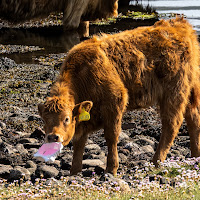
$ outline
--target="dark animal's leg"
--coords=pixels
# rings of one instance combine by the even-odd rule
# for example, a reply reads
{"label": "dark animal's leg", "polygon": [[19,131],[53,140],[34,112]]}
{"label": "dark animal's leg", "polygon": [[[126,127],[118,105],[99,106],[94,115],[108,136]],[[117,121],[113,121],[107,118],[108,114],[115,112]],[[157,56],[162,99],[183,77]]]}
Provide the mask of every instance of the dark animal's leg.
{"label": "dark animal's leg", "polygon": [[199,157],[200,155],[200,112],[199,107],[192,108],[190,105],[187,108],[185,115],[185,117],[187,124],[188,129],[190,137],[190,139],[191,153],[192,157]]}
{"label": "dark animal's leg", "polygon": [[77,173],[82,171],[82,165],[83,155],[85,144],[87,140],[88,135],[86,133],[84,136],[83,134],[80,138],[76,138],[76,136],[73,140],[73,157],[72,166],[70,170],[70,174],[73,175],[77,174]]}
{"label": "dark animal's leg", "polygon": [[82,38],[89,37],[89,21],[81,21],[78,28],[78,32],[81,39]]}
{"label": "dark animal's leg", "polygon": [[162,126],[162,132],[158,147],[154,156],[153,159],[154,164],[157,166],[157,162],[158,160],[162,162],[166,159],[167,154],[169,151],[178,132],[181,125],[183,121],[183,117],[185,110],[185,103],[181,102],[183,103],[176,105],[175,101],[173,106],[171,103],[169,106],[169,101],[168,99],[168,103],[166,99],[165,104],[164,101],[160,109],[161,114]]}

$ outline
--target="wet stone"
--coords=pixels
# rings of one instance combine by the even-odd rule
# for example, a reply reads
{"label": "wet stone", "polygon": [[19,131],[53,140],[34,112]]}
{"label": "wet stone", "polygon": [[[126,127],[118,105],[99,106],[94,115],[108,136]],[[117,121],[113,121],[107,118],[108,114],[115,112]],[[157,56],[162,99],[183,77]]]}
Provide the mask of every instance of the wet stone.
{"label": "wet stone", "polygon": [[33,116],[29,116],[27,120],[28,121],[41,121],[41,117],[38,115],[31,115]]}
{"label": "wet stone", "polygon": [[151,145],[147,145],[142,147],[141,146],[142,151],[146,153],[150,153],[154,154],[155,153],[153,147]]}
{"label": "wet stone", "polygon": [[4,122],[0,121],[0,129],[6,129],[6,124]]}
{"label": "wet stone", "polygon": [[94,169],[83,169],[82,172],[83,177],[92,177],[94,173]]}
{"label": "wet stone", "polygon": [[8,165],[0,164],[0,177],[6,179],[8,179],[10,172],[13,168],[11,165]]}
{"label": "wet stone", "polygon": [[26,169],[26,168],[18,166],[15,167],[10,171],[9,178],[10,181],[18,180],[22,178],[24,178],[24,180],[28,180],[30,179],[30,175],[31,175],[29,171],[29,170]]}
{"label": "wet stone", "polygon": [[149,145],[154,146],[155,144],[155,142],[149,139],[145,138],[141,138],[134,141],[134,142],[138,144],[139,145],[144,146],[145,145]]}
{"label": "wet stone", "polygon": [[63,183],[60,181],[54,178],[47,178],[47,181],[46,179],[45,185],[50,186],[48,185],[55,186],[62,186]]}
{"label": "wet stone", "polygon": [[127,156],[123,155],[125,154],[120,153],[118,154],[119,158],[119,162],[122,163],[126,163],[127,159]]}
{"label": "wet stone", "polygon": [[87,160],[83,160],[82,165],[83,163],[83,168],[86,168],[99,166],[103,166],[104,164],[101,160],[97,159],[92,159],[94,160],[88,159]]}
{"label": "wet stone", "polygon": [[28,151],[25,149],[23,144],[17,144],[16,147],[17,151],[21,154],[28,154]]}
{"label": "wet stone", "polygon": [[129,136],[126,134],[128,133],[126,133],[123,131],[122,131],[119,136],[119,141],[126,140],[130,140]]}
{"label": "wet stone", "polygon": [[24,143],[29,143],[32,144],[30,143],[34,144],[38,142],[38,140],[33,138],[23,138],[18,141],[23,144]]}
{"label": "wet stone", "polygon": [[94,144],[89,144],[85,146],[85,152],[87,152],[93,150],[97,150],[98,151],[102,149],[98,146],[100,145]]}
{"label": "wet stone", "polygon": [[14,148],[13,147],[12,145],[5,143],[7,142],[2,142],[0,145],[0,150],[4,152],[5,153],[9,154],[13,154],[17,152],[18,151]]}
{"label": "wet stone", "polygon": [[40,166],[37,170],[41,173],[39,174],[44,176],[44,178],[48,178],[55,177],[57,176],[59,172],[56,168],[52,166],[51,166],[44,165]]}
{"label": "wet stone", "polygon": [[24,143],[24,147],[27,149],[33,148],[37,148],[38,149],[41,145],[41,143]]}
{"label": "wet stone", "polygon": [[40,139],[38,140],[44,139],[45,134],[43,130],[42,132],[42,129],[38,128],[36,128],[34,132],[30,135],[30,138]]}

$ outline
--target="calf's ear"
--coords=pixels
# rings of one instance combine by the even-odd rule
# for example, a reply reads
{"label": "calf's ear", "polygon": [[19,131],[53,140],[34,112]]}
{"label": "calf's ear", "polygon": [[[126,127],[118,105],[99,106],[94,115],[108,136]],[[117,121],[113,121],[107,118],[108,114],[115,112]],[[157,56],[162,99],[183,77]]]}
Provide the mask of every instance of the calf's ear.
{"label": "calf's ear", "polygon": [[44,104],[39,104],[38,107],[39,114],[42,118],[44,109]]}
{"label": "calf's ear", "polygon": [[[75,105],[74,109],[73,110],[73,116],[81,116],[79,115],[83,114],[89,115],[89,113],[93,105],[93,102],[91,101],[84,101],[79,104]],[[85,121],[89,120],[87,116],[86,117],[87,120],[80,120],[80,119],[79,117],[79,121]]]}

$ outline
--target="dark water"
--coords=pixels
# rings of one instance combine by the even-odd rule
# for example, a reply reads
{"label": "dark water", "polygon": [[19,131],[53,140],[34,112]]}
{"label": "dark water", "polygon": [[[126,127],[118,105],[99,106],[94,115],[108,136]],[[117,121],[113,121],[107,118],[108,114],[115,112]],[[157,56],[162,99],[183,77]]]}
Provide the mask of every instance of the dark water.
{"label": "dark water", "polygon": [[[193,26],[196,31],[197,31],[198,35],[200,35],[200,0],[143,0],[138,2],[143,4],[142,5],[146,6],[148,5],[156,9],[157,12],[162,15],[163,18],[165,18],[164,14],[168,14],[173,13],[182,14],[186,16],[189,21]],[[131,4],[135,4],[134,0],[133,2],[132,0]]]}

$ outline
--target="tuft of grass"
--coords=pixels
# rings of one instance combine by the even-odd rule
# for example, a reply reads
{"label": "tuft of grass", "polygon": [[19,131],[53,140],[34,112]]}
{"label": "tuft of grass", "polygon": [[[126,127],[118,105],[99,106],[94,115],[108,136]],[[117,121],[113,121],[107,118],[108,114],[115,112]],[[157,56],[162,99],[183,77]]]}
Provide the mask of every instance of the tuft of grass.
{"label": "tuft of grass", "polygon": [[118,22],[123,19],[130,19],[134,20],[141,19],[151,19],[158,18],[158,15],[155,13],[147,13],[141,12],[129,11],[125,14],[127,15],[123,15],[121,12],[117,17],[114,17],[106,19],[100,20],[93,22],[92,23],[92,24],[97,25],[110,25]]}

